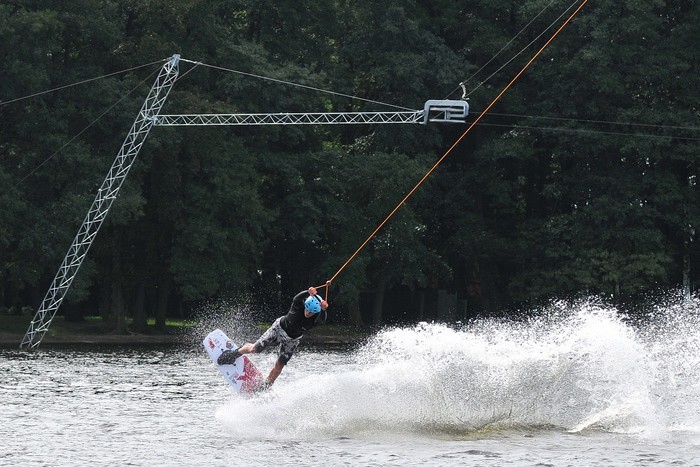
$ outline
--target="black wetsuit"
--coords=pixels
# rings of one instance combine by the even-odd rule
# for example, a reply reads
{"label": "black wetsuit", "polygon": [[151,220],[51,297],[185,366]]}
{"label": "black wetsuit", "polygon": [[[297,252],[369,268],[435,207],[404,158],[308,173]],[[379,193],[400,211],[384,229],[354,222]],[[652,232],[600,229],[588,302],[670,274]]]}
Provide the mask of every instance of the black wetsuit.
{"label": "black wetsuit", "polygon": [[324,310],[307,318],[304,312],[305,308],[304,301],[310,295],[306,290],[299,293],[294,297],[289,311],[285,316],[281,317],[280,325],[290,338],[294,339],[302,336],[303,333],[311,329],[317,324],[324,322],[326,314]]}

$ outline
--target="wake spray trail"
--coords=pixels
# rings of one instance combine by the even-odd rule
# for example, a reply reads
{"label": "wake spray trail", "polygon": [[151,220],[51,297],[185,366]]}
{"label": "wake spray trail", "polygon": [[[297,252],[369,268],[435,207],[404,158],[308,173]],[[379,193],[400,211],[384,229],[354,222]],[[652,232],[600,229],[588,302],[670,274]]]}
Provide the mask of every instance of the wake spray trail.
{"label": "wake spray trail", "polygon": [[528,430],[548,428],[571,431],[594,430],[634,434],[638,436],[663,437],[676,430],[700,433],[700,349],[698,301],[684,301],[658,309],[652,321],[633,325],[614,309],[591,300],[575,303],[557,302],[526,322],[483,320],[461,329],[426,322],[413,327],[388,329],[379,333],[355,353],[323,355],[323,370],[301,375],[302,368],[319,360],[319,354],[302,353],[281,385],[277,384],[267,399],[248,401],[233,399],[216,414],[228,425],[252,436],[357,436],[362,434],[391,436],[409,433],[434,436],[461,435],[487,430]]}

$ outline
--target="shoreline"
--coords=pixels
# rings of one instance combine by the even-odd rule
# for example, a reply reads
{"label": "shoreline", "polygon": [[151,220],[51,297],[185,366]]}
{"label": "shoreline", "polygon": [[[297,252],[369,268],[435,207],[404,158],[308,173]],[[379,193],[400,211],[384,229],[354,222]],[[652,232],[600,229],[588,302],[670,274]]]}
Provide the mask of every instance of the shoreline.
{"label": "shoreline", "polygon": [[[105,346],[112,345],[163,345],[190,344],[194,343],[192,335],[186,334],[69,334],[58,336],[44,336],[41,342],[41,346],[46,345],[101,345]],[[302,344],[313,345],[344,346],[358,344],[365,340],[365,337],[352,336],[324,335],[320,334],[316,335],[308,334],[302,340]],[[0,347],[19,347],[24,335],[0,331]]]}

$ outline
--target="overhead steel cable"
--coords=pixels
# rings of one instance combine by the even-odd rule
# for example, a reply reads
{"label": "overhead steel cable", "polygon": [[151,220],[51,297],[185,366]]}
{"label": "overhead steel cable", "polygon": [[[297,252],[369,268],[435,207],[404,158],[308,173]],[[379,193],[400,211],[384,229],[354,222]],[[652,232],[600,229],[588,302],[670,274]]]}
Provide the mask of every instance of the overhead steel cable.
{"label": "overhead steel cable", "polygon": [[417,190],[425,181],[453,151],[489,111],[513,85],[559,34],[573,19],[581,10],[589,0],[584,0],[576,9],[552,35],[545,43],[499,93],[485,109],[463,133],[457,139],[441,157],[424,175],[412,189],[404,197],[374,230],[367,238],[326,283],[317,287],[329,289],[331,284],[335,279],[355,258],[361,251],[381,229]]}
{"label": "overhead steel cable", "polygon": [[159,60],[153,62],[137,66],[111,73],[65,85],[35,93],[6,101],[0,101],[0,106],[3,106],[12,103],[31,98],[68,88],[76,86],[112,76],[124,73],[146,67],[159,63],[163,63],[167,60]]}
{"label": "overhead steel cable", "polygon": [[[381,101],[373,100],[298,83],[290,81],[242,71],[185,59],[181,59],[181,61],[190,63],[253,78],[329,94],[403,110],[414,110],[414,109]],[[575,121],[589,123],[611,124],[639,126],[674,129],[696,130],[698,128],[666,125],[659,125],[629,122],[611,122],[583,119],[575,119],[563,117],[555,117],[509,114],[503,113],[495,113],[491,112],[490,115],[501,116],[506,116],[537,119],[539,118],[566,121]],[[547,31],[551,29],[579,0],[576,0],[551,24],[533,41],[520,51],[496,72],[491,75],[479,85],[482,85],[511,62],[528,48]],[[551,3],[547,7],[538,13],[532,21],[542,14],[542,13]],[[191,68],[187,73],[191,72],[195,68]],[[478,114],[478,112],[469,112],[472,114]],[[524,27],[518,35],[526,29]],[[469,94],[477,89],[475,87]],[[499,126],[495,124],[489,124],[492,126]]]}
{"label": "overhead steel cable", "polygon": [[[96,118],[64,144],[57,150],[43,161],[17,182],[14,186],[18,186],[38,170],[52,159],[102,118],[121,102],[129,96],[146,81],[160,70],[156,69],[142,80],[132,89],[106,109]],[[154,62],[155,63],[159,63],[162,61]]]}
{"label": "overhead steel cable", "polygon": [[[490,115],[496,116],[500,116],[532,119],[551,120],[567,122],[577,122],[608,125],[633,126],[663,129],[676,129],[694,131],[700,131],[700,127],[695,127],[672,125],[668,125],[652,124],[631,122],[611,121],[587,119],[581,119],[562,117],[541,116],[503,113],[490,112]],[[471,115],[479,114],[481,112],[470,111]]]}
{"label": "overhead steel cable", "polygon": [[300,88],[328,94],[380,105],[403,110],[416,110],[410,108],[387,103],[375,100],[360,97],[316,87],[293,82],[276,78],[269,77],[218,66],[208,64],[200,62],[195,62],[203,66],[219,70],[233,73],[245,76]]}
{"label": "overhead steel cable", "polygon": [[[470,77],[463,81],[452,91],[447,95],[446,99],[447,99],[464,85],[468,83],[476,76],[494,60],[505,50],[508,48],[511,43],[527,29],[528,29],[531,24],[549,8],[556,0],[553,0],[547,5],[536,15],[514,36],[491,58],[474,73]],[[562,14],[559,18],[560,18],[564,15]]]}
{"label": "overhead steel cable", "polygon": [[[700,131],[700,127],[695,127],[676,125],[649,124],[632,122],[613,121],[544,116],[524,115],[518,114],[489,112],[491,116],[497,116],[528,119],[529,120],[549,120],[557,122],[568,122],[615,127],[629,127],[650,130],[659,130],[695,132]],[[663,134],[655,134],[631,132],[598,130],[594,129],[580,128],[551,127],[532,125],[523,125],[519,123],[486,123],[480,122],[479,126],[491,126],[495,127],[529,129],[534,130],[567,132],[585,134],[597,134],[619,136],[625,136],[647,138],[665,138],[675,140],[680,140],[693,141],[700,140],[700,137]],[[479,115],[481,112],[469,112],[474,116]]]}
{"label": "overhead steel cable", "polygon": [[574,2],[566,9],[546,28],[536,37],[509,60],[507,61],[469,92],[464,94],[463,98],[466,98],[470,96],[477,90],[507,66],[514,60],[523,53],[542,37],[545,33],[554,27],[569,10],[574,7],[579,0],[574,0]]}
{"label": "overhead steel cable", "polygon": [[635,137],[651,139],[665,139],[687,141],[700,141],[700,137],[691,137],[664,135],[658,135],[642,133],[619,132],[596,130],[556,127],[525,126],[517,124],[502,124],[478,122],[477,126],[485,126],[506,128],[545,131],[549,131],[566,132],[580,134],[619,136]]}

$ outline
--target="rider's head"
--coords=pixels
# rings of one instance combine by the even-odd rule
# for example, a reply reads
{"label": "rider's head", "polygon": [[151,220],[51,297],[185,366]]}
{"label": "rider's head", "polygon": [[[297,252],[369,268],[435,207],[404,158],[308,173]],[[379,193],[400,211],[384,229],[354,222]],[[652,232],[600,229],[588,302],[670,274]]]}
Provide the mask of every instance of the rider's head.
{"label": "rider's head", "polygon": [[317,295],[313,295],[306,298],[304,304],[306,311],[312,314],[316,314],[322,311],[322,298]]}

